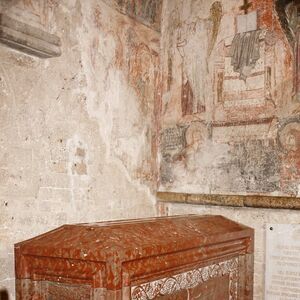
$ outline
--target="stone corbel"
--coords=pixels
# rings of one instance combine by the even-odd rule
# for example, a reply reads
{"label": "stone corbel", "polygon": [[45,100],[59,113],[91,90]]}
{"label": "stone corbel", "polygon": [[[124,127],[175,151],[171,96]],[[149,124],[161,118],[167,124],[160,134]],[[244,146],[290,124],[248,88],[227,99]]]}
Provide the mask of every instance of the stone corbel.
{"label": "stone corbel", "polygon": [[28,54],[36,56],[41,58],[45,58],[56,57],[61,55],[61,43],[60,38],[52,34],[50,34],[42,30],[29,25],[11,18],[4,14],[0,14],[0,43],[4,44],[12,48]]}

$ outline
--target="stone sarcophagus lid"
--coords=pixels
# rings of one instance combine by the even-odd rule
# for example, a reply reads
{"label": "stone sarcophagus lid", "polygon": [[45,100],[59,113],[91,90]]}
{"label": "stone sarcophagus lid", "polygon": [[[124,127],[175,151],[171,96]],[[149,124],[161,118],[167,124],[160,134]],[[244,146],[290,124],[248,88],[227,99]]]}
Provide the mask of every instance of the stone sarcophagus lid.
{"label": "stone sarcophagus lid", "polygon": [[78,300],[93,299],[184,299],[235,300],[252,299],[253,269],[253,241],[254,233],[252,229],[220,216],[209,216],[188,215],[179,216],[112,222],[66,225],[32,239],[15,245],[16,275],[16,299]]}

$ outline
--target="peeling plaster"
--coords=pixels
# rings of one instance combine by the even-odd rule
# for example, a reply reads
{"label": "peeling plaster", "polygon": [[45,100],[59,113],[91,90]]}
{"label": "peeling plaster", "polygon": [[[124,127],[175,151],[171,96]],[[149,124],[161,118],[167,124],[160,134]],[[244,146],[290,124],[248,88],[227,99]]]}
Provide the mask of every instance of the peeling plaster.
{"label": "peeling plaster", "polygon": [[[131,218],[151,216],[155,216],[155,198],[153,194],[156,183],[156,171],[153,150],[155,132],[154,119],[155,93],[148,88],[145,95],[140,95],[135,87],[134,76],[135,68],[130,70],[128,59],[138,50],[140,44],[147,45],[150,53],[159,53],[159,33],[123,14],[101,1],[80,1],[67,0],[55,2],[47,18],[47,8],[40,12],[46,14],[39,19],[45,21],[39,25],[54,34],[58,34],[62,41],[62,57],[41,61],[0,46],[1,63],[0,68],[0,163],[0,181],[2,182],[0,190],[0,234],[1,238],[0,255],[0,288],[5,287],[13,298],[14,292],[13,244],[22,240],[27,239],[66,223],[93,222],[111,219]],[[154,81],[154,75],[160,66],[153,61],[151,67],[154,71],[148,71],[150,82]],[[134,32],[134,43],[128,43],[128,32]],[[35,17],[29,11],[23,17]],[[14,4],[22,5],[25,0]]]}

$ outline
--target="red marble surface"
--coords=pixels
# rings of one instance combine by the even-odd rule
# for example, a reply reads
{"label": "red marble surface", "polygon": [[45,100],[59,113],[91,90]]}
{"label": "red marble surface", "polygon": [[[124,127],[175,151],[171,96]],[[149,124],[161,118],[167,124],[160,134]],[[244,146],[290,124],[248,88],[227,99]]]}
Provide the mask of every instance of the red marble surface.
{"label": "red marble surface", "polygon": [[[182,216],[87,224],[66,225],[42,235],[15,245],[16,275],[17,281],[16,285],[17,299],[61,299],[58,294],[70,295],[70,299],[78,299],[72,298],[72,294],[82,293],[80,299],[130,299],[132,287],[204,266],[215,264],[236,257],[240,261],[239,265],[240,275],[238,279],[239,289],[239,299],[252,299],[253,254],[253,230],[247,227],[229,220],[221,216],[205,216],[190,215]],[[214,278],[216,282],[228,282]],[[196,289],[201,290],[206,288],[202,286]],[[222,287],[220,291],[229,289]],[[207,286],[213,285],[210,281]],[[183,295],[185,291],[178,293]]]}

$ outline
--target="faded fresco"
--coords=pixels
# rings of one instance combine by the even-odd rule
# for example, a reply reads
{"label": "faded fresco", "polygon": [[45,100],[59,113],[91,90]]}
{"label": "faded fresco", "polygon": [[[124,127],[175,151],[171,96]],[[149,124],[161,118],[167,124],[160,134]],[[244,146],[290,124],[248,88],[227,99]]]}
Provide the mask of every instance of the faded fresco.
{"label": "faded fresco", "polygon": [[160,31],[161,17],[162,4],[162,0],[104,0],[107,4],[116,8],[120,12],[140,22],[145,25],[154,29],[157,31]]}
{"label": "faded fresco", "polygon": [[196,193],[218,193],[283,195],[300,196],[300,34],[300,1],[271,0],[265,1],[232,1],[173,0],[167,2],[163,16],[163,94],[161,110],[160,155],[160,190]]}

